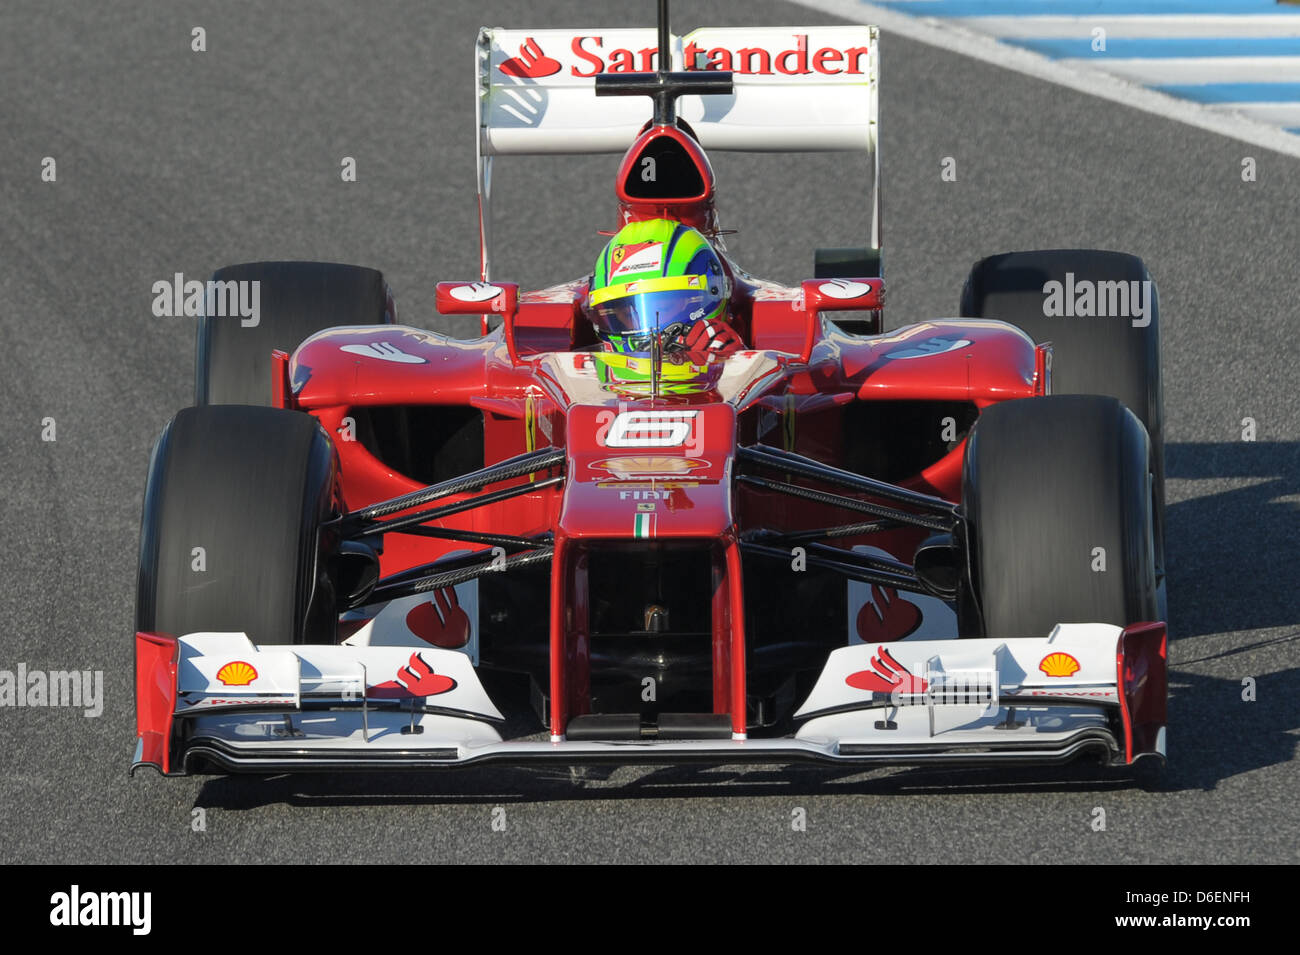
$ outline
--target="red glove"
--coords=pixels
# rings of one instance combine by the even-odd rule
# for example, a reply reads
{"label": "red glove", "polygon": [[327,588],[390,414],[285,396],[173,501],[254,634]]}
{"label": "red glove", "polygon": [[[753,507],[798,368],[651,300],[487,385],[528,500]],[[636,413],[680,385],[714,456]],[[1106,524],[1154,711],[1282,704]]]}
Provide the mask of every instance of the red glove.
{"label": "red glove", "polygon": [[744,343],[730,325],[722,321],[702,320],[694,324],[685,334],[681,342],[686,359],[697,364],[705,364],[712,358],[722,358],[744,348]]}

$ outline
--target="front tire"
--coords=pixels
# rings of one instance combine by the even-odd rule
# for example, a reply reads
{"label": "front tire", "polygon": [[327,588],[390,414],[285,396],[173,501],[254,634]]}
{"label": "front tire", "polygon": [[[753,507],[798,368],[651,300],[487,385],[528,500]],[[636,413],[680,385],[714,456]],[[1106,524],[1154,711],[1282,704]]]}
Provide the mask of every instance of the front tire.
{"label": "front tire", "polygon": [[962,636],[1046,637],[1057,623],[1105,623],[1119,626],[1158,619],[1148,437],[1139,419],[1116,399],[1099,396],[1057,396],[1010,401],[988,408],[975,423],[965,452],[962,505],[969,569],[962,596],[969,611],[962,619],[983,620],[976,633],[969,624]]}
{"label": "front tire", "polygon": [[333,444],[314,417],[296,412],[242,405],[183,409],[169,422],[155,446],[149,471],[142,518],[135,629],[179,636],[198,631],[244,631],[255,644],[334,643],[337,629],[336,601],[330,572],[333,543],[321,525],[335,513],[337,466]]}

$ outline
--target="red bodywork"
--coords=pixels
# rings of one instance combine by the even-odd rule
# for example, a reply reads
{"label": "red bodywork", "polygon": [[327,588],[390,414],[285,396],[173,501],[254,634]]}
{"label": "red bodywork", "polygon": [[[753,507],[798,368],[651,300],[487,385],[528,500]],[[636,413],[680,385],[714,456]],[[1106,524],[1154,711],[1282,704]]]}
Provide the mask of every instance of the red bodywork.
{"label": "red bodywork", "polygon": [[[749,277],[723,256],[732,280],[731,322],[750,348],[727,361],[744,372],[700,394],[638,398],[600,387],[588,373],[593,332],[582,310],[587,280],[525,293],[506,283],[491,283],[500,293],[452,294],[471,283],[442,283],[437,291],[440,311],[500,316],[503,324],[479,340],[456,340],[407,326],[338,327],[315,335],[296,349],[286,369],[276,363],[284,406],[311,412],[335,439],[341,465],[342,493],[349,511],[425,486],[386,465],[348,432],[353,411],[365,407],[442,405],[477,409],[483,416],[483,465],[549,445],[567,449],[564,484],[458,514],[439,525],[518,536],[554,532],[550,603],[550,733],[559,738],[570,718],[589,711],[589,561],[592,545],[651,538],[661,543],[691,542],[711,548],[713,712],[730,714],[735,737],[746,735],[745,605],[738,537],[748,528],[797,529],[834,524],[844,516],[828,506],[736,485],[731,479],[736,447],[762,442],[840,467],[847,453],[838,415],[854,402],[943,401],[968,403],[980,409],[996,402],[1047,393],[1046,351],[1010,325],[988,321],[933,321],[875,337],[848,336],[829,323],[828,309],[880,309],[884,289],[879,278],[862,277],[853,296],[823,294],[820,279],[785,288]],[[666,216],[688,223],[712,238],[718,232],[713,173],[699,145],[676,127],[653,127],[632,145],[617,176],[620,221]],[[622,190],[630,169],[645,145],[661,137],[674,138],[695,164],[705,188],[681,199],[636,200]],[[610,447],[610,428],[619,412],[679,411],[691,430],[676,447]],[[956,501],[960,492],[964,441],[896,484]],[[431,561],[465,544],[390,533],[383,544],[383,575]],[[909,528],[872,536],[871,543],[908,560],[924,532]],[[386,361],[342,348],[372,343],[394,345],[406,358]]]}

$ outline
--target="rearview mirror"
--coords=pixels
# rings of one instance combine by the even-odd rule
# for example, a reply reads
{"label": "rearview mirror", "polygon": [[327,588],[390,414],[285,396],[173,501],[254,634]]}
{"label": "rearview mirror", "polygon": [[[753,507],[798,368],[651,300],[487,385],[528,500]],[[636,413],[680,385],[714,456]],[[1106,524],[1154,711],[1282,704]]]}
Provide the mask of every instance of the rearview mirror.
{"label": "rearview mirror", "polygon": [[881,278],[864,278],[805,279],[801,285],[806,307],[809,311],[831,311],[876,310],[882,308],[884,293],[884,284]]}
{"label": "rearview mirror", "polygon": [[492,312],[503,315],[504,335],[511,363],[518,364],[513,325],[518,306],[519,287],[516,282],[439,282],[436,287],[436,309],[442,315],[463,314],[477,314],[481,316],[481,334],[485,336],[488,332],[488,317]]}
{"label": "rearview mirror", "polygon": [[436,308],[441,315],[463,314],[514,313],[518,304],[518,284],[501,282],[439,282],[436,287]]}

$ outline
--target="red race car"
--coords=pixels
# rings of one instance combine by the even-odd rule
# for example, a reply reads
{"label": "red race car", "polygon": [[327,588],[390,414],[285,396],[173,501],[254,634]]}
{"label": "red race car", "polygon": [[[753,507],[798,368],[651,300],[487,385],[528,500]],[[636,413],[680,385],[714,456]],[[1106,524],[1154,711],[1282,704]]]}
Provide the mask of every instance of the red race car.
{"label": "red race car", "polygon": [[[663,16],[658,30],[481,30],[477,43],[481,273],[476,280],[438,284],[439,311],[481,316],[482,337],[466,341],[399,324],[383,275],[368,268],[296,261],[223,267],[206,287],[198,337],[197,401],[167,424],[150,462],[142,525],[136,625],[137,743],[133,762],[165,773],[450,767],[492,760],[910,763],[1063,762],[1087,752],[1110,764],[1164,763],[1166,715],[1162,429],[1156,292],[1142,261],[1125,253],[1073,250],[1006,253],[975,264],[954,317],[884,330],[877,150],[878,37],[874,27],[727,28],[672,35]],[[871,236],[863,248],[817,250],[812,277],[790,288],[753,278],[728,257],[715,208],[715,178],[704,149],[864,151],[876,171]],[[528,292],[490,274],[489,180],[497,154],[625,151],[613,181],[618,217],[588,277]]]}

